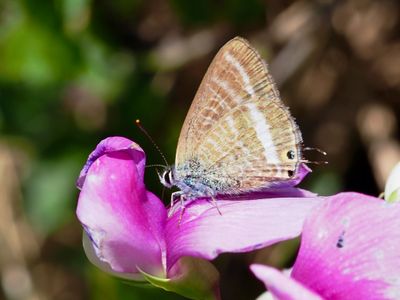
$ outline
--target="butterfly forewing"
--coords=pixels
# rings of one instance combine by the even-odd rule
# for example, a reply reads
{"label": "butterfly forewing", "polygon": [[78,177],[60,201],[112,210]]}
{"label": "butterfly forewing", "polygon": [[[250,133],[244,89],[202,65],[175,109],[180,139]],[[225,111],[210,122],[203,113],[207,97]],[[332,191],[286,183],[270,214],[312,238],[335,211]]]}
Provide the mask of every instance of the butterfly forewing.
{"label": "butterfly forewing", "polygon": [[[266,65],[255,50],[244,39],[236,38],[226,44],[218,53],[211,64],[200,86],[184,123],[178,143],[175,166],[178,180],[182,180],[187,177],[196,178],[210,187],[213,192],[227,194],[258,190],[290,179],[296,171],[301,157],[301,135],[299,130],[288,110],[281,101],[277,90],[268,72]],[[196,167],[191,166],[195,161]]]}
{"label": "butterfly forewing", "polygon": [[267,70],[265,64],[256,51],[243,39],[237,37],[225,44],[216,55],[208,69],[196,94],[183,125],[179,139],[176,155],[176,163],[184,161],[191,157],[197,145],[205,134],[215,123],[215,122],[258,90],[263,89],[267,98],[271,101],[275,99],[279,100],[279,94],[271,80]]}

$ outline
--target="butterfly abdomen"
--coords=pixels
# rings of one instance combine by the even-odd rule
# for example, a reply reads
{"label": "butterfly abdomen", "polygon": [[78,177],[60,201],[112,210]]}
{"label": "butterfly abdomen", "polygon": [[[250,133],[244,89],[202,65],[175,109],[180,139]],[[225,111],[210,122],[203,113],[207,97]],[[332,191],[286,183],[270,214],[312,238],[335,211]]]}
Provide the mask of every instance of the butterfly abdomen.
{"label": "butterfly abdomen", "polygon": [[198,159],[192,158],[186,163],[176,167],[174,173],[177,174],[175,180],[176,185],[188,198],[205,196],[209,197],[214,196],[225,191],[233,190],[238,187],[238,181],[226,175],[221,167],[213,166],[208,166],[202,165]]}

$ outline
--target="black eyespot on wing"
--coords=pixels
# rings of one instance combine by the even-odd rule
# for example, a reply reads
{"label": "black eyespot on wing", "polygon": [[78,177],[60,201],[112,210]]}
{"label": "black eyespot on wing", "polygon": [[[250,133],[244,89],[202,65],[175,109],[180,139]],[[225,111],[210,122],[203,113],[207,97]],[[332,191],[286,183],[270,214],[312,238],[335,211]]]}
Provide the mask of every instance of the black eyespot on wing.
{"label": "black eyespot on wing", "polygon": [[287,153],[287,157],[290,159],[294,159],[295,157],[295,152],[293,150],[289,150]]}
{"label": "black eyespot on wing", "polygon": [[293,170],[288,170],[288,176],[291,177],[293,176],[294,172]]}

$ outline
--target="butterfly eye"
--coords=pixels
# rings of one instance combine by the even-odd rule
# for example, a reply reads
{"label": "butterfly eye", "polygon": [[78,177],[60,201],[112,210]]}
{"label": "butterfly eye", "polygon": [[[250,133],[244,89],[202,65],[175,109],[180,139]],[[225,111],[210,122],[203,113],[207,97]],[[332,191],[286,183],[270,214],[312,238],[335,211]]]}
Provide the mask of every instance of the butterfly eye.
{"label": "butterfly eye", "polygon": [[291,150],[287,152],[287,157],[290,159],[294,159],[295,157],[295,152],[292,150]]}
{"label": "butterfly eye", "polygon": [[163,174],[163,178],[164,182],[168,184],[169,185],[171,185],[171,170],[166,170]]}

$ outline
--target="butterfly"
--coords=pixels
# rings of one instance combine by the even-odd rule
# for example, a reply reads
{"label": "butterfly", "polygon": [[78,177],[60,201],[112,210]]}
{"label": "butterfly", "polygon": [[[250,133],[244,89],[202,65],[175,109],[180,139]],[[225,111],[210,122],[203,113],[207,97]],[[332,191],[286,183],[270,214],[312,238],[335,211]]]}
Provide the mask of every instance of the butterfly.
{"label": "butterfly", "polygon": [[254,48],[244,38],[236,37],[225,44],[216,55],[206,73],[195,96],[185,120],[179,137],[174,165],[167,168],[159,175],[161,183],[168,188],[175,186],[180,190],[172,194],[171,206],[175,199],[180,199],[182,206],[186,201],[204,197],[210,198],[215,202],[217,195],[234,195],[262,191],[272,188],[296,185],[299,181],[298,176],[300,166],[302,162],[302,138],[300,130],[288,109],[280,99],[279,93],[269,72],[266,64]]}

